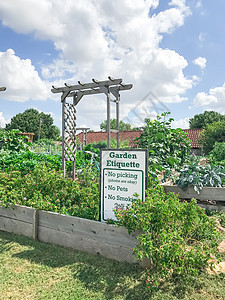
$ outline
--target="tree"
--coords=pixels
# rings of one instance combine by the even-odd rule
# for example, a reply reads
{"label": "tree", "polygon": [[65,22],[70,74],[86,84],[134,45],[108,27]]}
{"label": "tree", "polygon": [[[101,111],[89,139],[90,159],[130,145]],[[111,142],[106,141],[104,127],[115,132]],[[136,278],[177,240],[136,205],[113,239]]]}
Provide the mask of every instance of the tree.
{"label": "tree", "polygon": [[194,117],[189,120],[189,125],[190,129],[200,129],[205,128],[207,124],[211,124],[214,122],[216,122],[221,121],[225,119],[225,116],[217,112],[213,111],[204,111],[204,113],[195,115]]}
{"label": "tree", "polygon": [[[133,130],[131,124],[127,123],[126,123],[121,120],[119,123],[119,130],[122,131],[129,131]],[[114,130],[118,129],[117,128],[117,121],[115,118],[110,120],[110,128]],[[107,120],[103,121],[100,125],[100,129],[106,131],[107,131]]]}
{"label": "tree", "polygon": [[6,124],[6,129],[9,130],[13,129],[17,129],[23,132],[35,133],[34,137],[34,141],[38,139],[39,133],[39,128],[40,130],[40,138],[44,138],[57,140],[58,139],[60,135],[60,131],[58,127],[54,125],[53,124],[53,118],[49,115],[51,114],[46,114],[42,112],[39,112],[35,109],[28,109],[21,113],[20,113],[16,115],[11,119],[10,123]]}
{"label": "tree", "polygon": [[152,120],[148,119],[145,120],[146,124],[143,129],[143,132],[139,138],[137,139],[139,147],[143,148],[147,148],[149,152],[149,165],[152,170],[165,170],[169,168],[174,168],[183,164],[190,153],[190,141],[187,137],[186,133],[182,129],[178,128],[175,129],[171,128],[171,123],[174,119],[170,118],[169,120],[166,120],[166,117],[169,113],[166,112],[158,116],[156,120]]}
{"label": "tree", "polygon": [[208,154],[213,148],[216,142],[220,143],[225,142],[225,119],[224,119],[221,121],[215,122],[211,124],[208,124],[204,130],[203,128],[203,131],[200,142],[203,146],[203,147],[205,154]]}

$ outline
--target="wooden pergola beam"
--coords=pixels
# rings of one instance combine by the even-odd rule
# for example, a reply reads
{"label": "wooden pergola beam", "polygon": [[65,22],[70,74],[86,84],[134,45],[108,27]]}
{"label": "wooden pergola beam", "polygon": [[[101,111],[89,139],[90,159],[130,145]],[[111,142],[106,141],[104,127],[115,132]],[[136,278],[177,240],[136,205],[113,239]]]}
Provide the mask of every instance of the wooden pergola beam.
{"label": "wooden pergola beam", "polygon": [[52,93],[58,93],[70,91],[80,90],[91,89],[107,86],[119,85],[122,84],[122,79],[113,79],[110,77],[111,78],[110,80],[102,81],[98,81],[94,79],[93,78],[93,82],[91,83],[82,84],[81,82],[77,85],[69,85],[65,83],[65,87],[58,87],[52,86],[52,90],[51,88]]}
{"label": "wooden pergola beam", "polygon": [[[68,155],[69,159],[73,160],[73,175],[75,179],[75,163],[76,141],[71,138],[67,140],[66,137],[72,133],[75,137],[76,131],[76,106],[83,97],[83,96],[88,95],[100,94],[102,93],[106,95],[107,99],[107,147],[110,148],[110,101],[114,102],[116,105],[117,131],[117,148],[119,148],[119,113],[120,91],[132,89],[133,85],[131,84],[126,84],[122,83],[122,78],[116,79],[109,76],[107,80],[103,81],[99,81],[93,78],[91,83],[83,83],[79,81],[77,85],[70,85],[65,83],[63,87],[58,87],[52,86],[51,93],[61,93],[62,111],[62,157],[63,155],[62,164],[65,177],[65,164],[66,154]],[[67,97],[73,97],[72,104],[67,103],[66,100]],[[71,147],[69,141],[73,142],[74,146],[72,150]],[[111,93],[115,98],[113,101],[110,97]],[[87,131],[83,130],[83,137]],[[74,157],[71,157],[70,153],[71,151]],[[68,150],[66,147],[69,147],[69,152]]]}

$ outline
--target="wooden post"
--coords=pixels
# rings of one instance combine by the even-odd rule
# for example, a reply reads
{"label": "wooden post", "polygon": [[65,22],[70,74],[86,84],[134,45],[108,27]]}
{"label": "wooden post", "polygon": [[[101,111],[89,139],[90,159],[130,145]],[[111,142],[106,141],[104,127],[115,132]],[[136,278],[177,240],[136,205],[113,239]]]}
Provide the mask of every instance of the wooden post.
{"label": "wooden post", "polygon": [[110,149],[111,147],[111,139],[110,128],[111,130],[110,125],[110,92],[108,87],[107,98],[107,148]]}
{"label": "wooden post", "polygon": [[39,212],[38,210],[34,210],[33,217],[33,238],[34,240],[38,240],[38,225],[39,221],[38,220],[39,216]]}
{"label": "wooden post", "polygon": [[62,95],[62,163],[63,175],[65,178],[65,151],[64,147],[65,139],[65,99]]}
{"label": "wooden post", "polygon": [[40,139],[40,135],[41,137],[40,133],[41,135],[41,129],[42,119],[40,117],[39,125],[38,138],[39,141]]}
{"label": "wooden post", "polygon": [[119,118],[119,104],[120,96],[118,96],[116,100],[116,111],[117,127],[117,147],[119,150],[120,146],[120,134],[119,129],[120,131],[119,126],[120,123]]}

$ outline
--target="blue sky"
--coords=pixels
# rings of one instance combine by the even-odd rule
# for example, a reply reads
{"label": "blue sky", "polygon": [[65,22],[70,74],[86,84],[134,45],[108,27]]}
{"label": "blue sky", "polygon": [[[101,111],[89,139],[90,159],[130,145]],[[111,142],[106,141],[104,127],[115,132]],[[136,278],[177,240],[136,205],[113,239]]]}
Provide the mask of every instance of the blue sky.
{"label": "blue sky", "polygon": [[[110,75],[116,78],[123,78],[124,83],[133,83],[133,90],[121,92],[121,119],[135,126],[142,126],[146,117],[154,118],[160,112],[168,110],[175,120],[174,127],[188,128],[188,120],[196,114],[201,113],[205,110],[214,110],[225,114],[225,70],[224,66],[225,46],[224,20],[225,2],[221,0],[170,0],[138,0],[78,0],[74,1],[66,0],[0,0],[0,86],[6,86],[8,90],[0,93],[0,123],[2,127],[15,115],[29,108],[34,108],[52,115],[55,124],[61,128],[61,108],[60,95],[51,93],[51,85],[63,86],[65,82],[75,85],[78,80],[89,83],[93,77],[103,81]],[[106,98],[102,95],[87,96],[81,100],[77,107],[77,125],[99,130],[99,124],[106,119]]]}

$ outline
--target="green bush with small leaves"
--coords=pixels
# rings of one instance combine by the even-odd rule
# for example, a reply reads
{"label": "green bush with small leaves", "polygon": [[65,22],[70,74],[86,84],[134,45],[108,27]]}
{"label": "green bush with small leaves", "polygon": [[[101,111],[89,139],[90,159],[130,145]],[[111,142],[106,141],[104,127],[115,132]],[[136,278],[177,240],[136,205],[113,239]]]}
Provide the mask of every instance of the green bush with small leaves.
{"label": "green bush with small leaves", "polygon": [[224,161],[225,159],[225,142],[221,142],[221,143],[216,142],[211,152],[210,151],[210,155],[214,158],[213,159],[219,162],[220,161]]}
{"label": "green bush with small leaves", "polygon": [[138,243],[133,250],[134,255],[140,260],[147,259],[150,264],[150,269],[146,271],[146,283],[147,289],[151,292],[159,288],[160,284],[167,279],[173,279],[186,280],[191,276],[197,275],[201,272],[208,266],[210,257],[217,254],[217,247],[221,236],[215,227],[215,220],[210,218],[205,214],[204,210],[197,205],[195,199],[188,203],[180,203],[178,197],[172,193],[166,195],[161,186],[152,186],[146,192],[146,198],[143,203],[137,196],[125,210],[117,209],[115,212],[119,225],[127,228],[129,233],[136,231],[140,233],[137,238]]}
{"label": "green bush with small leaves", "polygon": [[4,172],[0,172],[0,198],[3,206],[7,207],[8,206],[17,204],[32,207],[43,210],[56,212],[90,219],[98,220],[99,199],[98,188],[98,182],[96,174],[90,170],[84,172],[74,181],[70,178],[63,178],[62,171],[51,170],[43,163],[35,166],[33,171],[23,176],[22,177],[20,171]]}

